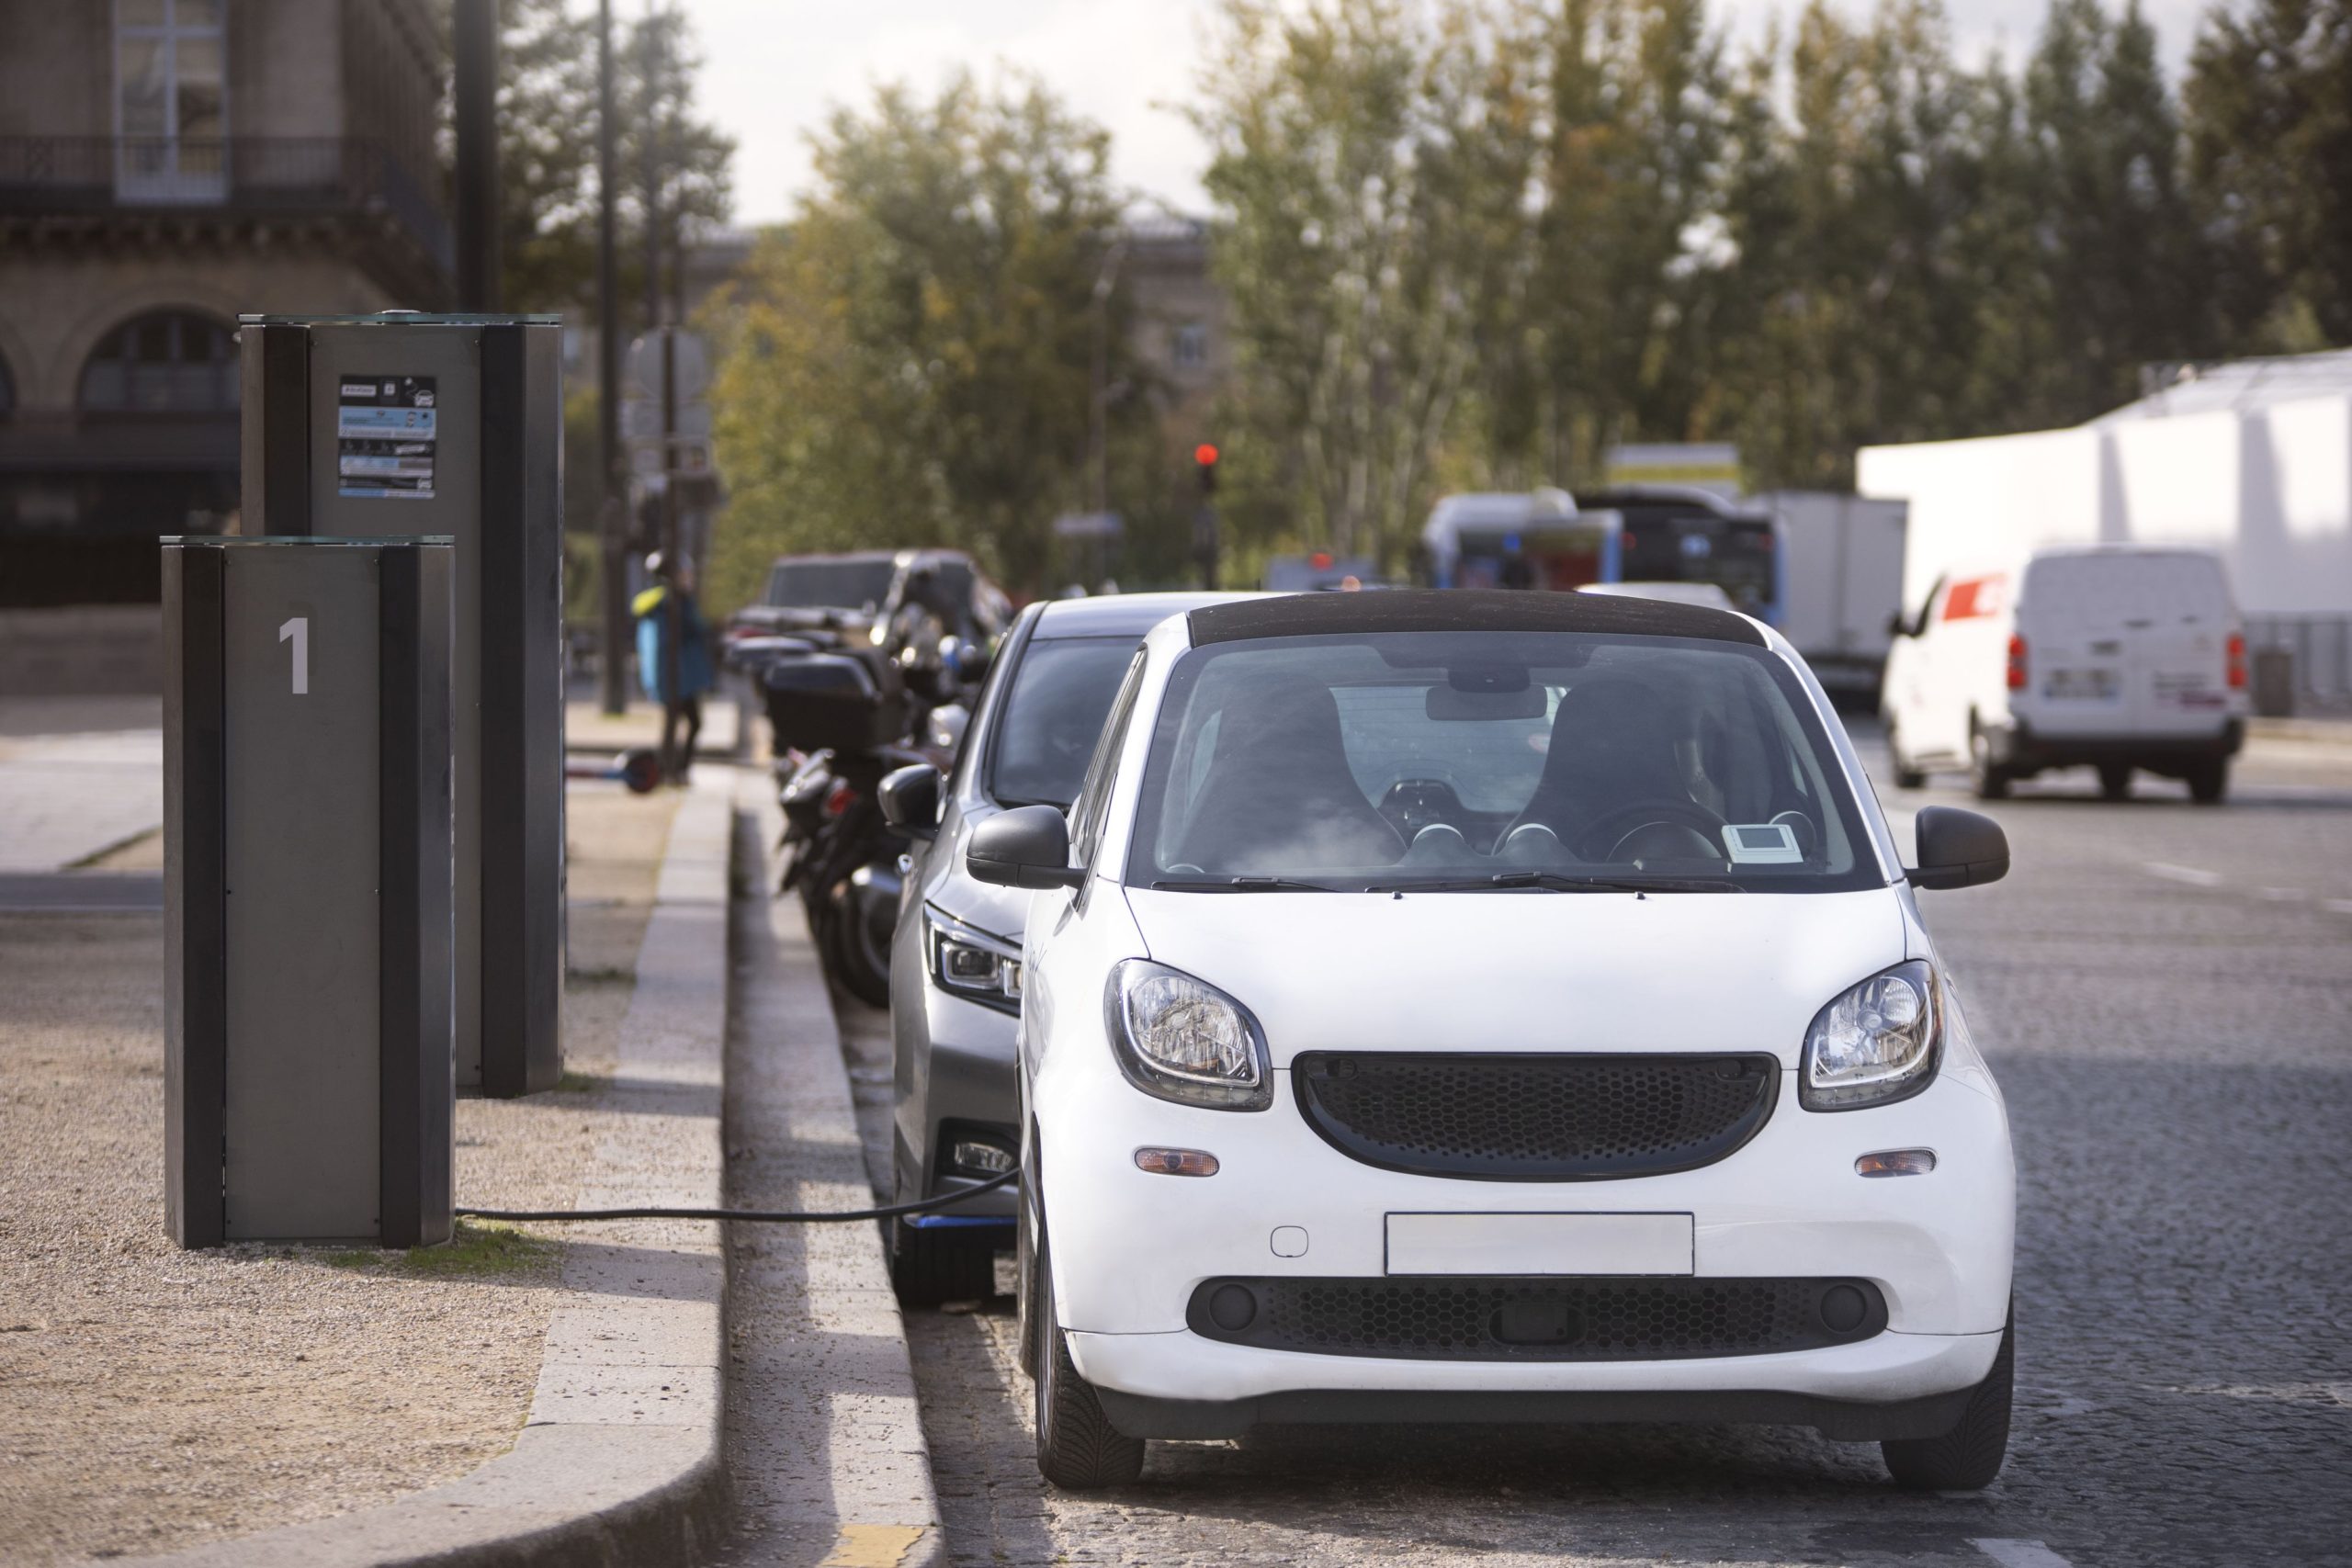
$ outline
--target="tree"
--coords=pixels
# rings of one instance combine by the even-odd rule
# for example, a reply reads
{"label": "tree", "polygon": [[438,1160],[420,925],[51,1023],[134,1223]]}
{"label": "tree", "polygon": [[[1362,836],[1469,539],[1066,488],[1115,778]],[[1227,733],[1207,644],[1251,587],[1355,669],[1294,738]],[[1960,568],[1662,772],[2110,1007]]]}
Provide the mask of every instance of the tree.
{"label": "tree", "polygon": [[1459,252],[1441,241],[1464,206],[1440,172],[1443,149],[1468,128],[1455,96],[1467,30],[1430,26],[1408,0],[1314,0],[1302,9],[1280,10],[1262,0],[1228,0],[1194,118],[1213,150],[1205,184],[1221,212],[1214,267],[1227,294],[1240,378],[1232,426],[1265,438],[1246,469],[1281,495],[1301,542],[1396,562],[1468,364],[1470,319]]}
{"label": "tree", "polygon": [[[1092,386],[1093,292],[1121,209],[1108,175],[1108,138],[1033,82],[992,92],[964,77],[928,101],[897,86],[878,92],[869,113],[840,111],[815,141],[817,186],[786,231],[763,241],[741,289],[712,401],[732,499],[712,597],[744,594],[769,556],[786,550],[960,543],[1016,586],[1042,586],[1052,560],[1051,519],[1081,504]],[[1146,416],[1142,399],[1114,405],[1114,453],[1132,452],[1131,425]],[[1114,378],[1140,378],[1120,347],[1126,297],[1111,298]]]}
{"label": "tree", "polygon": [[[590,301],[595,276],[598,85],[594,23],[576,14],[571,0],[502,0],[500,79],[498,90],[503,300],[510,310],[577,309]],[[615,26],[616,140],[623,299],[639,299],[643,288],[646,151],[649,126],[658,125],[661,141],[656,167],[666,195],[662,215],[665,244],[673,253],[696,225],[724,223],[729,209],[732,142],[694,112],[694,81],[700,65],[684,14],[666,9]],[[449,135],[445,100],[444,140]]]}
{"label": "tree", "polygon": [[2218,6],[2208,14],[2195,46],[2184,92],[2191,182],[2200,212],[2223,256],[2222,302],[2233,333],[2253,346],[2281,352],[2352,344],[2352,0],[2256,0],[2242,16]]}

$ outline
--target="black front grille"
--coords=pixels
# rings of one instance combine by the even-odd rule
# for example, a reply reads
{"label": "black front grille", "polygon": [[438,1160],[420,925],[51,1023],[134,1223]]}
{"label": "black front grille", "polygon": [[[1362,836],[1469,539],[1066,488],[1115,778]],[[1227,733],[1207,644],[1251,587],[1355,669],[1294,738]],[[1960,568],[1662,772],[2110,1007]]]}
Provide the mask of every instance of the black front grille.
{"label": "black front grille", "polygon": [[1320,1052],[1302,1054],[1294,1063],[1295,1089],[1303,1116],[1324,1138],[1352,1157],[1372,1165],[1422,1174],[1508,1180],[1571,1180],[1646,1176],[1690,1168],[1723,1159],[1750,1139],[1771,1115],[1781,1077],[1777,1061],[1769,1055],[1486,1055]]}
{"label": "black front grille", "polygon": [[1874,1285],[1860,1280],[1755,1278],[1518,1278],[1338,1279],[1260,1278],[1209,1280],[1195,1288],[1187,1318],[1193,1332],[1222,1342],[1319,1354],[1410,1359],[1607,1361],[1724,1358],[1815,1348],[1869,1338],[1886,1326],[1884,1301]]}

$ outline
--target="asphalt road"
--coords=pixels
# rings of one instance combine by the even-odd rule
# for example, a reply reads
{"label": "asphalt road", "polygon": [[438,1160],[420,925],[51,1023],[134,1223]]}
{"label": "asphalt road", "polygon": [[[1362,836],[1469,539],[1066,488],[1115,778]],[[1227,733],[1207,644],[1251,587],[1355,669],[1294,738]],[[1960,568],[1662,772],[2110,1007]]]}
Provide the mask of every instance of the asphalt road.
{"label": "asphalt road", "polygon": [[[2144,779],[2131,803],[2101,803],[2087,773],[2054,776],[1991,808],[2011,836],[2014,874],[1993,888],[1928,896],[1928,917],[2009,1100],[2021,1172],[2017,1417],[2007,1472],[1984,1495],[1917,1497],[1893,1491],[1871,1448],[1761,1428],[1289,1429],[1233,1443],[1156,1444],[1140,1484],[1106,1496],[1053,1493],[1035,1472],[1027,1383],[1014,1365],[1011,1299],[907,1319],[953,1560],[971,1563],[2352,1563],[2352,745],[2267,748],[2243,762],[2227,807],[2192,807],[2177,786]],[[887,1032],[880,1015],[844,1001],[843,1021],[870,1138],[888,1110]],[[1907,811],[1929,803],[1974,804],[1956,786],[1905,794],[1880,786],[1907,841]]]}

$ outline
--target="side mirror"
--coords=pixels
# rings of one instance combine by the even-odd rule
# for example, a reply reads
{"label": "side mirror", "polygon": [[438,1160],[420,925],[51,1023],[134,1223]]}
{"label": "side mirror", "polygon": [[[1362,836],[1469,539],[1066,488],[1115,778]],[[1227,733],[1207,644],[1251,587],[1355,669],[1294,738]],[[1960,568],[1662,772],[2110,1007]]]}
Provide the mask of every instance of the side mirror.
{"label": "side mirror", "polygon": [[1080,886],[1085,871],[1070,866],[1068,825],[1060,809],[1045,804],[1015,807],[986,819],[973,829],[967,853],[967,868],[978,881],[1033,890]]}
{"label": "side mirror", "polygon": [[928,841],[936,838],[940,818],[942,775],[940,770],[929,763],[918,763],[893,771],[881,780],[877,791],[879,808],[888,826],[912,838]]}
{"label": "side mirror", "polygon": [[1946,807],[1927,807],[1916,818],[1917,857],[1919,864],[1905,874],[1915,887],[1932,890],[1952,889],[1992,883],[2005,877],[2009,868],[2009,852],[2004,830],[1991,819],[1974,812]]}

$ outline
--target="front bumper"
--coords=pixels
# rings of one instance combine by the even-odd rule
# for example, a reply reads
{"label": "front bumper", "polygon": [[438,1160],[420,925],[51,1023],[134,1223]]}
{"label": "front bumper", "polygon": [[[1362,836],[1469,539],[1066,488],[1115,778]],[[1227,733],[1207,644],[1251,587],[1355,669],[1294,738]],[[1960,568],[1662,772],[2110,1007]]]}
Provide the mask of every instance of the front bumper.
{"label": "front bumper", "polygon": [[[1789,1071],[1770,1121],[1739,1151],[1711,1166],[1666,1175],[1572,1183],[1465,1180],[1385,1170],[1355,1162],[1322,1141],[1298,1114],[1285,1081],[1267,1112],[1218,1112],[1101,1090],[1040,1103],[1037,1161],[1058,1309],[1081,1371],[1109,1393],[1222,1404],[1330,1393],[1697,1395],[1743,1393],[1885,1404],[1971,1387],[1989,1369],[2007,1312],[2014,1235],[2014,1172],[2004,1109],[1971,1069],[1947,1069],[1925,1092],[1890,1106],[1833,1114],[1803,1111]],[[1364,1278],[1386,1273],[1386,1215],[1429,1213],[1688,1213],[1693,1216],[1692,1273],[1699,1278],[1841,1277],[1871,1280],[1885,1298],[1887,1331],[1860,1343],[1778,1354],[1634,1362],[1510,1363],[1330,1356],[1214,1342],[1186,1328],[1186,1306],[1200,1281],[1219,1277]],[[1146,1144],[1205,1149],[1218,1156],[1220,1174],[1203,1180],[1137,1171],[1132,1151]],[[1860,1154],[1917,1146],[1935,1150],[1939,1168],[1928,1176],[1868,1180],[1853,1169]]]}
{"label": "front bumper", "polygon": [[1969,1393],[1990,1371],[2002,1337],[1998,1331],[1964,1337],[1883,1333],[1861,1343],[1780,1355],[1679,1361],[1551,1363],[1435,1362],[1306,1355],[1217,1344],[1192,1334],[1069,1335],[1072,1359],[1098,1392],[1114,1426],[1130,1438],[1218,1438],[1237,1436],[1259,1422],[1550,1422],[1665,1421],[1804,1425],[1846,1441],[1939,1435],[1956,1426]]}
{"label": "front bumper", "polygon": [[[948,1144],[959,1134],[972,1133],[1010,1151],[1017,1151],[1017,1019],[925,984],[923,1011],[928,1035],[918,1046],[927,1056],[920,1118],[901,1119],[900,1168],[917,1178],[901,1198],[932,1197],[976,1186],[986,1178],[960,1173],[944,1166]],[[1008,1185],[910,1223],[919,1226],[948,1221],[967,1223],[983,1219],[1008,1225],[1019,1210],[1014,1187]],[[917,1147],[905,1146],[910,1138],[920,1138]]]}

